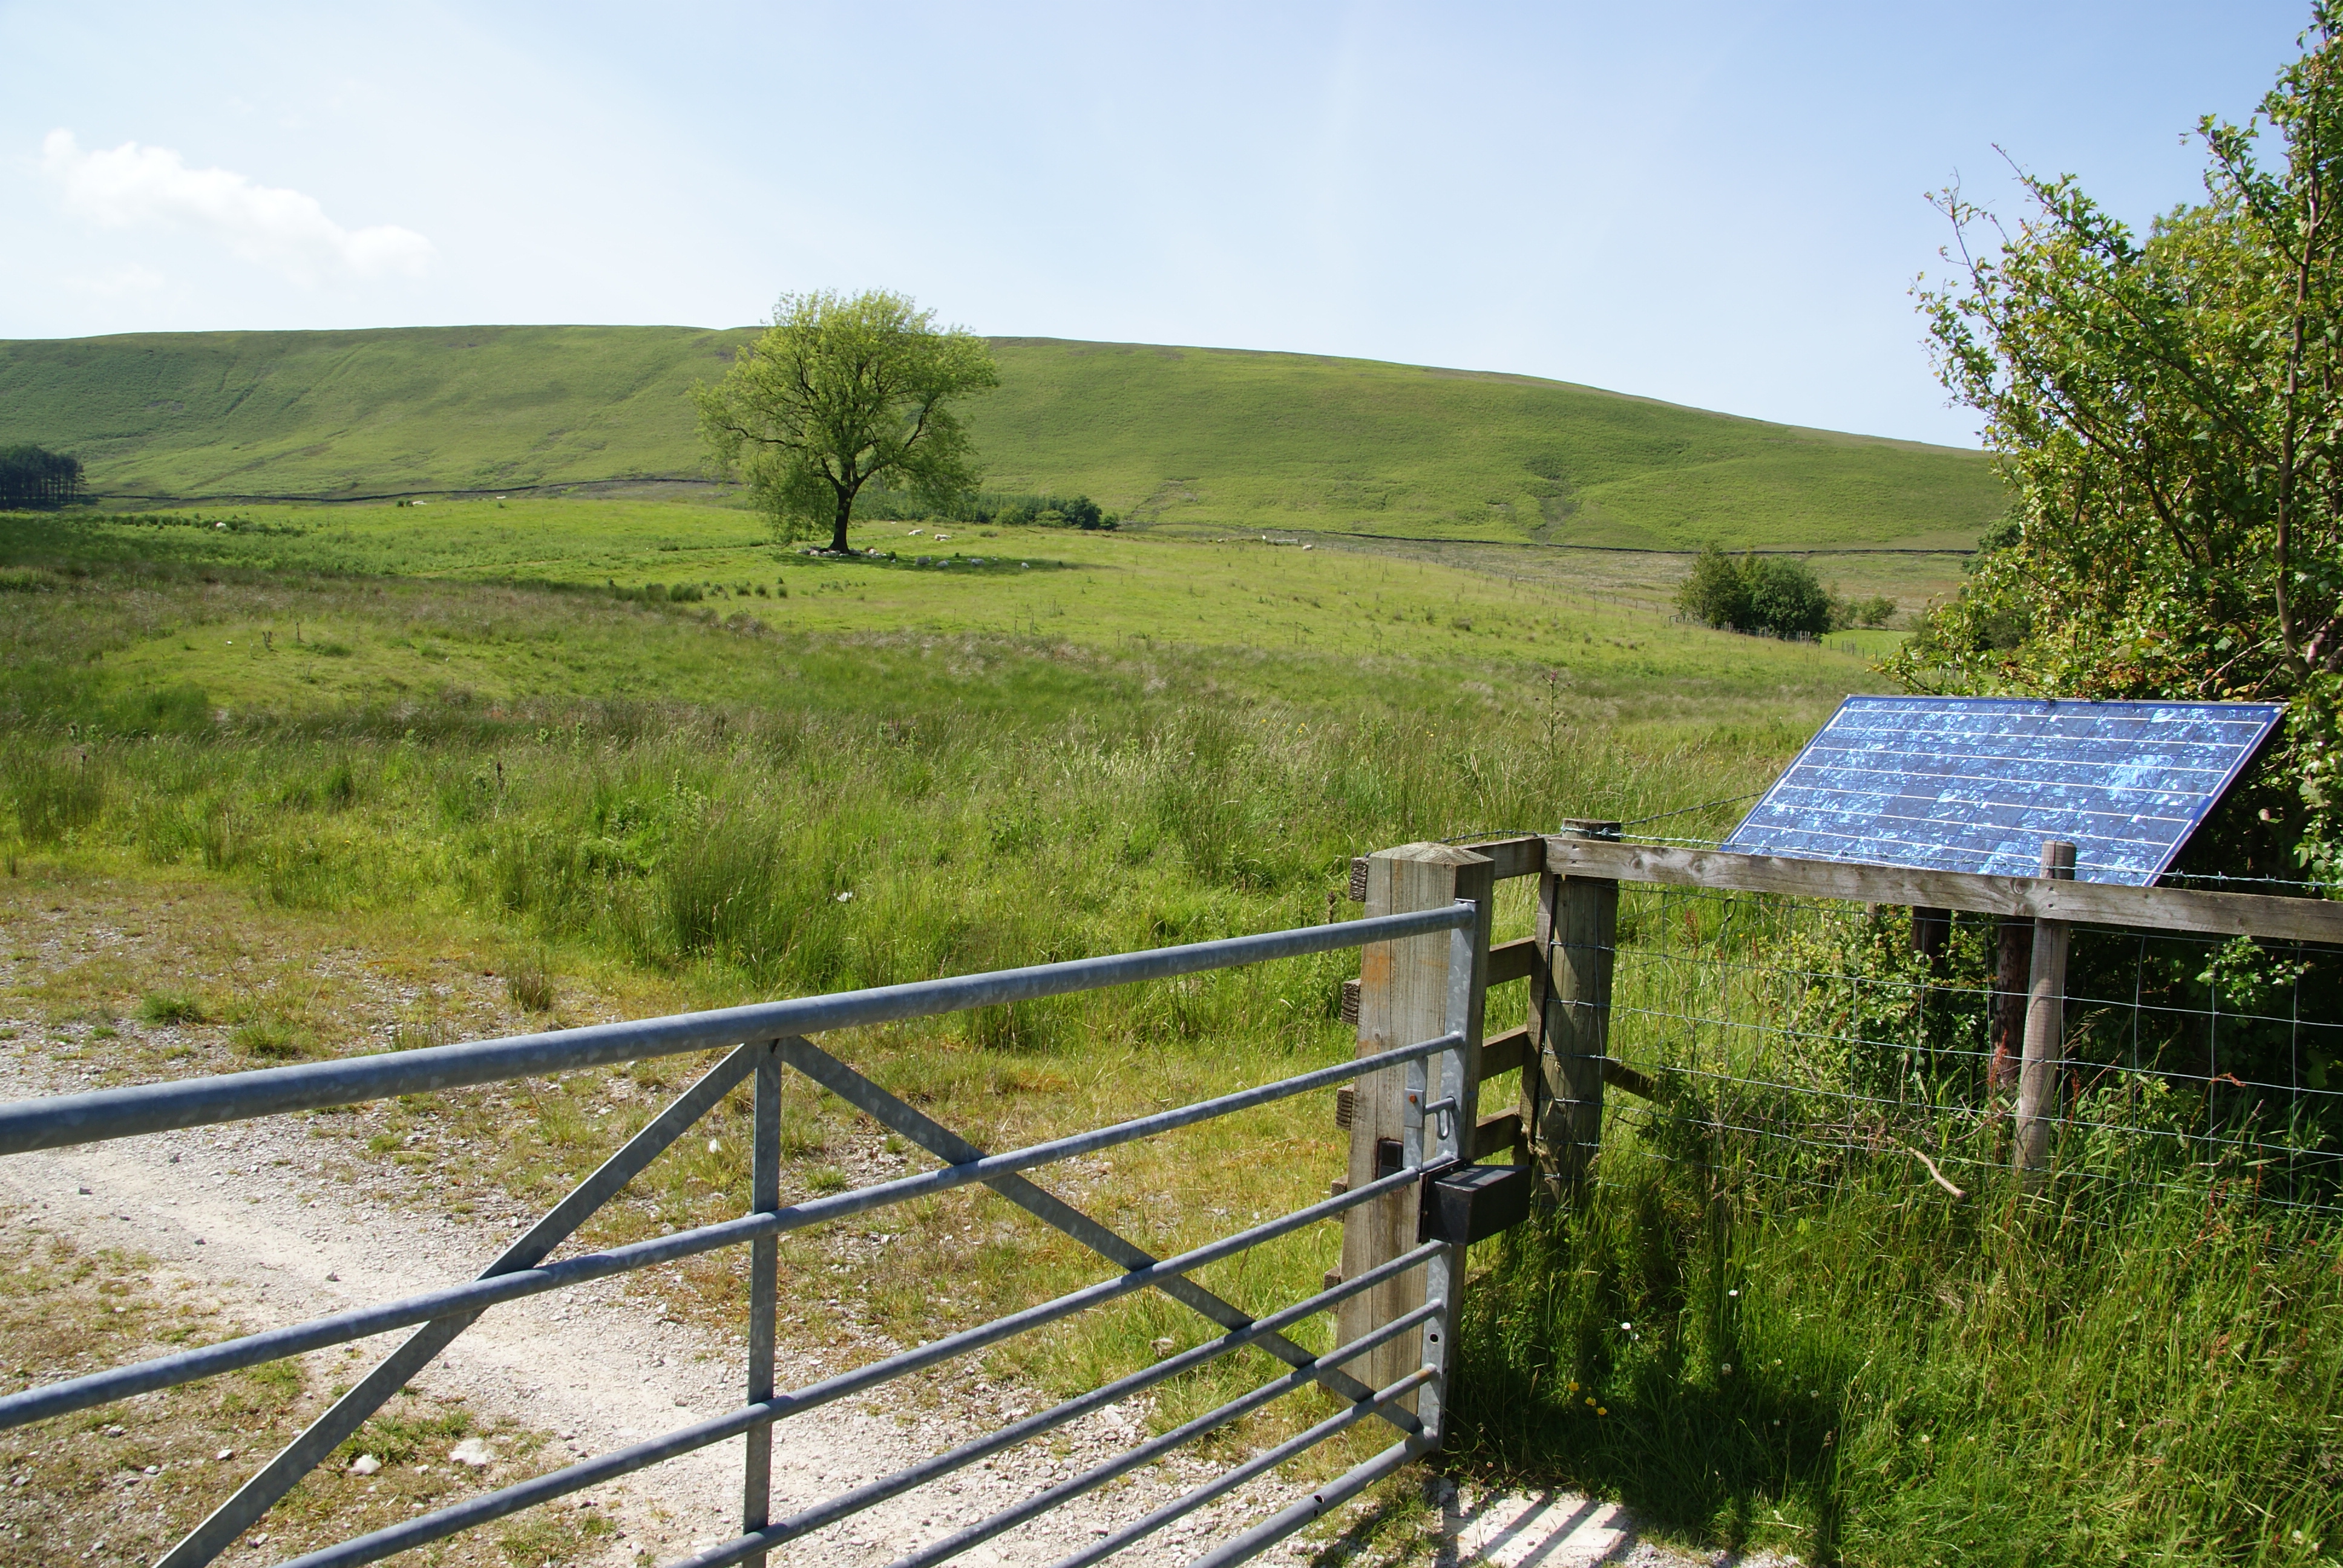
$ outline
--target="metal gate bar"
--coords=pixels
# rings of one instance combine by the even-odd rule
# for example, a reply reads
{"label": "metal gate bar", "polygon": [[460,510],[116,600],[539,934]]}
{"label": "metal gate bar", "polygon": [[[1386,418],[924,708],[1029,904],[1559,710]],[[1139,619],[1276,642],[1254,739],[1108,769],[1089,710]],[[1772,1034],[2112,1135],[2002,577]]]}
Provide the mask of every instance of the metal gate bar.
{"label": "metal gate bar", "polygon": [[[785,1060],[821,1085],[950,1164],[981,1159],[980,1150],[802,1039],[779,1042]],[[997,1193],[1126,1270],[1148,1267],[1156,1261],[1150,1253],[1021,1176],[995,1179],[988,1183]],[[1160,1287],[1167,1295],[1198,1312],[1224,1329],[1237,1329],[1251,1321],[1244,1312],[1182,1275],[1165,1280]],[[1320,1375],[1331,1391],[1354,1400],[1373,1392],[1353,1377],[1330,1365]],[[1306,1350],[1281,1334],[1266,1339],[1262,1347],[1294,1367],[1313,1360]]]}
{"label": "metal gate bar", "polygon": [[845,992],[368,1056],[0,1103],[0,1155],[447,1090],[509,1079],[540,1076],[798,1035],[809,1035],[1332,951],[1456,929],[1462,904],[1295,930]]}
{"label": "metal gate bar", "polygon": [[[1172,1450],[1311,1382],[1317,1368],[1305,1365],[1080,1474],[1058,1483],[920,1551],[897,1560],[891,1568],[910,1568],[940,1561],[1164,1455]],[[1178,1355],[950,1452],[955,1468],[1136,1392],[1239,1348],[1252,1336],[1232,1334]],[[1261,1321],[1282,1328],[1332,1307],[1422,1262],[1426,1249],[1420,1249]],[[1421,1309],[1315,1359],[1328,1366],[1349,1360],[1408,1331],[1421,1322]],[[1403,1412],[1391,1419],[1409,1431],[1419,1424]],[[943,1473],[920,1471],[922,1482]]]}
{"label": "metal gate bar", "polygon": [[[389,1354],[156,1563],[156,1568],[196,1568],[217,1555],[424,1368],[478,1316],[473,1313],[434,1320]],[[719,1062],[599,1166],[481,1273],[488,1279],[530,1267],[539,1261],[711,1109],[759,1064],[761,1048],[742,1045]]]}
{"label": "metal gate bar", "polygon": [[[769,1551],[1213,1360],[1254,1345],[1287,1362],[1287,1372],[1167,1432],[900,1559],[901,1568],[939,1563],[1314,1382],[1344,1401],[1338,1412],[1064,1561],[1061,1568],[1097,1562],[1372,1415],[1398,1427],[1403,1440],[1313,1497],[1318,1513],[1438,1442],[1458,1246],[1434,1241],[1258,1320],[1186,1277],[1191,1272],[1417,1183],[1459,1157],[1459,1102],[1472,990],[1473,905],[1453,906],[1283,932],[651,1020],[0,1105],[0,1154],[675,1053],[748,1039],[651,1121],[472,1282],[0,1397],[0,1429],[403,1327],[422,1326],[174,1549],[157,1568],[193,1568],[211,1561],[488,1306],[747,1242],[750,1296],[747,1403],[724,1414],[298,1557],[284,1568],[351,1568],[738,1435],[746,1438],[741,1534],[686,1561],[696,1568],[762,1561]],[[1440,1037],[1145,1117],[991,1156],[908,1105],[798,1033],[1053,995],[1444,931],[1450,934],[1448,1028]],[[773,1391],[780,1234],[979,1181],[1120,1267],[1120,1275],[785,1394]],[[1035,1185],[1021,1172],[1398,1067],[1407,1073],[1403,1168],[1375,1181],[1163,1261]],[[1162,1290],[1222,1329],[1216,1339],[776,1523],[769,1517],[773,1422],[1146,1289]],[[751,1214],[548,1264],[547,1256],[730,1091],[753,1073]],[[943,1160],[943,1168],[782,1208],[779,1199],[781,1067],[799,1071]],[[1424,1305],[1320,1356],[1283,1331],[1419,1266],[1426,1271]],[[1420,1329],[1424,1363],[1383,1390],[1371,1390],[1341,1365]],[[1314,1517],[1307,1499],[1240,1540],[1278,1540]]]}
{"label": "metal gate bar", "polygon": [[[1439,1367],[1424,1364],[1371,1396],[1370,1400],[1341,1412],[1167,1503],[1091,1546],[1058,1560],[1051,1568],[1082,1568],[1098,1562],[1327,1440],[1372,1413],[1433,1383],[1442,1373]],[[1411,1318],[1431,1315],[1421,1308]]]}
{"label": "metal gate bar", "polygon": [[732,1246],[1061,1161],[1327,1086],[1453,1047],[1458,1037],[1451,1035],[1142,1119],[924,1173],[618,1247],[317,1319],[0,1397],[0,1429],[415,1325]]}
{"label": "metal gate bar", "polygon": [[1142,1270],[1126,1273],[807,1386],[617,1451],[290,1561],[305,1568],[367,1563],[744,1432],[759,1424],[792,1416],[996,1343],[1153,1285],[1161,1277],[1214,1262],[1329,1218],[1372,1198],[1412,1184],[1417,1172],[1405,1171],[1232,1235]]}

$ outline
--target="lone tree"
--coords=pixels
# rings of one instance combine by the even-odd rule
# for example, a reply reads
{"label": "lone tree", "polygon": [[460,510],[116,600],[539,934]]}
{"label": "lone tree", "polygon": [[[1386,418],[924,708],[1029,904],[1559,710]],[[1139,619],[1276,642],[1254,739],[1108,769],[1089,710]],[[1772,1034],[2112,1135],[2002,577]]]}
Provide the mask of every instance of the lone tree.
{"label": "lone tree", "polygon": [[703,439],[727,471],[742,475],[781,539],[794,539],[829,527],[831,551],[845,552],[856,498],[868,486],[909,492],[941,510],[972,491],[980,479],[971,443],[949,402],[998,386],[998,372],[981,340],[958,328],[940,329],[905,296],[874,290],[850,297],[823,291],[781,297],[769,330],[741,352],[720,384],[692,388]]}
{"label": "lone tree", "polygon": [[2072,179],[2021,176],[2034,209],[2012,232],[1953,191],[1942,202],[1958,236],[1956,277],[1921,295],[1943,380],[1959,400],[1985,414],[1986,441],[2015,493],[2011,522],[1982,540],[1986,551],[1956,601],[1933,613],[1892,668],[1912,688],[2064,697],[2277,700],[2289,709],[2277,775],[2290,788],[2260,812],[2301,866],[2343,875],[2343,4],[2318,0],[2303,48],[2246,126],[2204,118],[2207,200],[2164,214],[2143,237],[2096,204]]}
{"label": "lone tree", "polygon": [[84,470],[80,459],[32,444],[0,448],[0,508],[54,509],[84,498]]}

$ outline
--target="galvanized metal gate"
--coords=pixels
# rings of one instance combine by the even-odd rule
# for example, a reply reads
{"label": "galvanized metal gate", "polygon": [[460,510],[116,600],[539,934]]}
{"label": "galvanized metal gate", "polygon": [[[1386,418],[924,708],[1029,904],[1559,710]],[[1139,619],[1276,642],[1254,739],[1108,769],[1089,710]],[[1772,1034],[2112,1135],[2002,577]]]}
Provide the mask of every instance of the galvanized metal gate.
{"label": "galvanized metal gate", "polygon": [[[699,1568],[746,1562],[1240,1349],[1259,1346],[1291,1369],[1238,1398],[951,1534],[900,1554],[894,1568],[942,1563],[1312,1383],[1342,1401],[1335,1413],[1060,1561],[1062,1568],[1102,1561],[1364,1420],[1381,1421],[1397,1441],[1323,1487],[1203,1553],[1200,1564],[1243,1562],[1441,1442],[1463,1243],[1479,1230],[1473,1201],[1495,1170],[1462,1171],[1460,1136],[1472,1127],[1474,1082],[1465,1067],[1473,1004],[1474,902],[1212,942],[759,1005],[0,1105],[0,1154],[77,1144],[731,1046],[729,1052],[470,1282],[0,1397],[0,1430],[405,1327],[416,1331],[160,1561],[159,1568],[211,1563],[479,1316],[499,1303],[745,1244],[750,1307],[745,1400],[736,1410],[291,1559],[285,1568],[341,1568],[376,1561],[737,1436],[747,1440],[739,1534],[683,1562]],[[1435,1037],[1218,1098],[1007,1152],[985,1153],[813,1043],[822,1032],[1381,943],[1435,940],[1447,933],[1447,1029]],[[1119,1271],[1093,1285],[796,1390],[774,1388],[778,1238],[784,1233],[977,1182],[1095,1251]],[[1206,1317],[1222,1332],[1193,1349],[778,1520],[769,1513],[772,1424],[1139,1291],[1156,1290]],[[1322,1088],[1394,1070],[1404,1075],[1405,1135],[1399,1167],[1316,1203],[1162,1260],[1026,1179],[1048,1165]],[[751,1211],[739,1218],[548,1262],[563,1241],[738,1085],[754,1081]],[[1189,1277],[1207,1265],[1401,1191],[1421,1190],[1426,1219],[1415,1247],[1265,1317],[1252,1318]],[[940,1161],[937,1170],[784,1206],[780,1201],[780,1099],[784,1070],[799,1072]],[[1293,1326],[1414,1270],[1423,1271],[1423,1302],[1320,1356],[1287,1337]],[[1406,1374],[1372,1389],[1344,1369],[1379,1345],[1419,1344]]]}

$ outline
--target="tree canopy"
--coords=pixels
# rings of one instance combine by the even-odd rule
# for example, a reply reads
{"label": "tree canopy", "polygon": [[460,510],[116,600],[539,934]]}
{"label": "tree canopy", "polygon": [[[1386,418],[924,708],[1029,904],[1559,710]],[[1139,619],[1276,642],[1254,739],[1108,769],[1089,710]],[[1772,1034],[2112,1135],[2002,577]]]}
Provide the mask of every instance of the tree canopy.
{"label": "tree canopy", "polygon": [[2337,0],[2318,0],[2302,49],[2246,126],[2203,118],[2207,199],[2164,214],[2142,238],[2065,177],[2021,176],[2033,209],[2013,233],[1953,190],[1940,203],[1956,227],[1956,277],[1919,292],[1942,380],[1958,399],[1986,415],[1985,437],[2014,490],[2014,508],[1955,601],[1933,613],[1891,668],[1915,689],[2108,699],[2271,699],[2289,707],[2278,770],[2286,798],[2263,811],[2298,863],[2333,873],[2343,848],[2343,748],[2338,748],[2338,697],[2343,697],[2343,85]]}
{"label": "tree canopy", "polygon": [[721,383],[693,387],[703,440],[725,470],[741,475],[782,539],[828,528],[830,549],[844,553],[856,498],[866,487],[909,493],[937,508],[948,508],[974,488],[980,477],[971,443],[949,403],[998,385],[998,373],[981,339],[957,328],[941,329],[906,296],[873,290],[850,297],[821,291],[781,297],[769,330],[739,353]]}

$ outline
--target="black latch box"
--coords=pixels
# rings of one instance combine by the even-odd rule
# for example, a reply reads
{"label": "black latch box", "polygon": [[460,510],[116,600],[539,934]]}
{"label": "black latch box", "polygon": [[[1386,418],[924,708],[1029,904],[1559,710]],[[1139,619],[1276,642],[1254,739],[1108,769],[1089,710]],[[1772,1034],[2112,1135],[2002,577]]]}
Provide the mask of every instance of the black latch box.
{"label": "black latch box", "polygon": [[1454,1165],[1427,1172],[1422,1185],[1418,1241],[1462,1244],[1481,1241],[1521,1222],[1529,1212],[1534,1177],[1529,1167],[1506,1165]]}

